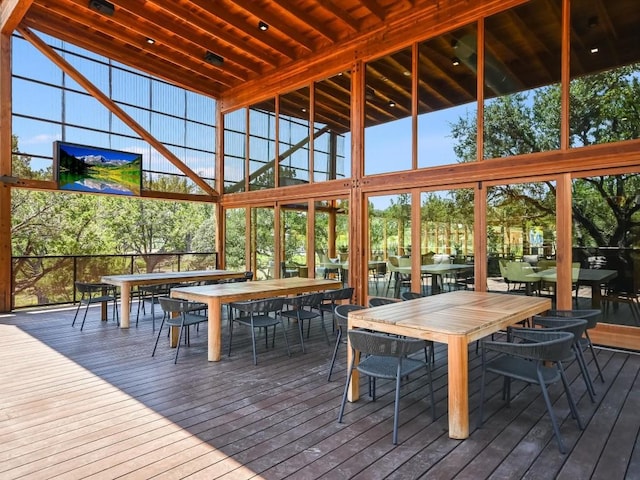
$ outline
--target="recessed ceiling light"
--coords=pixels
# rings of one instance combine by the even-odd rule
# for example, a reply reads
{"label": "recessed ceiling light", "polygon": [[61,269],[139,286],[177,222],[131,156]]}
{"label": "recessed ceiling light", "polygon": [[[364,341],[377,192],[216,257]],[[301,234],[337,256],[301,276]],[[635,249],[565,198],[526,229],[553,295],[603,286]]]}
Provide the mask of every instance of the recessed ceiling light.
{"label": "recessed ceiling light", "polygon": [[593,54],[595,54],[599,52],[599,47],[597,46],[592,46],[590,49],[590,53]]}
{"label": "recessed ceiling light", "polygon": [[452,65],[455,66],[459,66],[460,64],[460,60],[456,57],[455,56],[452,60]]}
{"label": "recessed ceiling light", "polygon": [[410,71],[405,71],[404,70],[403,75],[408,77],[409,75],[410,77],[411,73]]}
{"label": "recessed ceiling light", "polygon": [[147,43],[152,45],[156,43],[154,39],[149,37],[145,39]]}
{"label": "recessed ceiling light", "polygon": [[259,21],[258,26],[258,28],[262,31],[266,31],[269,29],[269,25],[266,23],[262,21]]}
{"label": "recessed ceiling light", "polygon": [[391,99],[388,103],[389,107],[394,108],[396,105],[396,103],[392,100]]}

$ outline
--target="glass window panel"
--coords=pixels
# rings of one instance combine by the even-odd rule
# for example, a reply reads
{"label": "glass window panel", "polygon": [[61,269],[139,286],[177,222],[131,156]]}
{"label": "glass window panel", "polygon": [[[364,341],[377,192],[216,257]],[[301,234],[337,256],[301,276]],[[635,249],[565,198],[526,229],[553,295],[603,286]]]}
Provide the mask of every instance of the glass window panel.
{"label": "glass window panel", "polygon": [[[475,127],[477,69],[475,52],[466,52],[461,49],[463,42],[476,38],[476,26],[472,25],[427,41],[419,45],[419,71],[417,135],[418,163],[419,168],[476,160],[475,135],[470,130]],[[470,139],[464,146],[460,144],[460,132],[454,127],[464,122],[469,122],[462,131]]]}
{"label": "glass window panel", "polygon": [[247,210],[244,208],[236,209],[225,209],[225,216],[226,225],[225,232],[225,265],[228,270],[242,270],[246,269],[246,214]]}
{"label": "glass window panel", "polygon": [[339,178],[347,178],[351,176],[351,144],[350,127],[351,105],[351,72],[347,71],[335,75],[314,84],[315,91],[314,146],[314,181],[324,181]]}
{"label": "glass window panel", "polygon": [[555,182],[550,182],[525,183],[493,186],[487,189],[488,204],[487,209],[488,288],[492,291],[504,291],[508,293],[531,294],[537,293],[555,295],[555,284],[543,280],[536,272],[554,268],[556,259],[556,205]]}
{"label": "glass window panel", "polygon": [[87,94],[83,94],[67,91],[64,96],[65,106],[64,113],[66,122],[74,125],[106,131],[109,131],[111,112],[93,97]]}
{"label": "glass window panel", "polygon": [[45,119],[57,121],[61,121],[62,101],[63,91],[59,88],[32,82],[31,81],[14,78],[12,92],[12,108],[14,113]]}
{"label": "glass window panel", "polygon": [[640,51],[638,37],[638,26],[640,22],[640,10],[634,1],[599,2],[594,0],[572,0],[571,7],[570,98],[570,145],[576,147],[640,138],[640,112],[637,107],[637,100],[640,95]]}
{"label": "glass window panel", "polygon": [[29,118],[24,118],[14,114],[12,122],[12,133],[18,138],[18,147],[20,152],[30,155],[52,157],[53,151],[52,142],[62,139],[62,126],[58,123],[36,120]]}
{"label": "glass window panel", "polygon": [[425,266],[438,264],[453,265],[450,270],[439,272],[430,272],[426,269],[421,276],[421,281],[424,294],[432,294],[461,289],[472,289],[474,285],[473,265],[474,259],[474,193],[472,189],[460,189],[456,190],[427,192],[421,193],[421,243],[420,247],[421,265]]}
{"label": "glass window panel", "polygon": [[215,152],[215,127],[205,124],[186,121],[185,124],[186,129],[185,136],[186,134],[185,144],[192,148]]}
{"label": "glass window panel", "polygon": [[[397,275],[395,271],[390,271],[395,267],[396,259],[403,257],[399,261],[403,267],[410,267],[412,250],[411,239],[411,195],[406,193],[395,195],[373,196],[368,197],[369,207],[369,252],[368,257],[369,261],[386,262],[388,269],[385,273],[386,286],[380,286],[380,280],[369,283],[369,295],[399,297],[402,284],[405,288],[409,285],[402,281],[410,281],[410,274]],[[376,266],[376,273],[381,273]],[[390,257],[394,257],[389,264]]]}
{"label": "glass window panel", "polygon": [[572,191],[573,235],[573,262],[577,262],[582,270],[598,270],[587,272],[597,283],[582,282],[577,286],[576,299],[580,308],[600,308],[599,294],[604,293],[604,305],[602,321],[626,326],[640,326],[640,312],[634,313],[633,300],[640,292],[640,189],[640,173],[625,174],[577,178],[573,180]]}
{"label": "glass window panel", "polygon": [[309,145],[310,141],[309,110],[309,87],[304,87],[295,91],[280,96],[279,111],[279,151],[280,185],[284,186],[302,183],[308,183],[310,179],[309,168]]}
{"label": "glass window panel", "polygon": [[276,158],[275,143],[275,100],[272,99],[253,106],[249,110],[249,147],[250,189],[255,190],[270,188],[275,187],[275,171],[274,167]]}
{"label": "glass window panel", "polygon": [[349,280],[346,277],[348,270],[348,248],[349,242],[348,233],[349,229],[348,220],[348,201],[344,199],[333,199],[316,202],[315,231],[315,244],[316,278],[341,278],[345,283]]}
{"label": "glass window panel", "polygon": [[112,97],[115,101],[137,106],[137,107],[149,109],[151,100],[151,79],[145,76],[134,74],[129,71],[113,68],[112,71]]}
{"label": "glass window panel", "polygon": [[275,236],[274,225],[275,221],[273,208],[252,208],[251,211],[251,261],[252,269],[256,274],[257,280],[280,277],[279,266],[275,265]]}
{"label": "glass window panel", "polygon": [[152,109],[156,111],[183,118],[185,117],[186,108],[185,103],[185,91],[179,88],[161,81],[153,79],[151,85],[152,105]]}
{"label": "glass window panel", "polygon": [[[55,85],[61,85],[62,81],[62,71],[52,62],[33,47],[30,43],[23,39],[16,37],[12,37],[12,71],[13,75],[22,76],[33,80],[37,80]],[[23,60],[28,57],[28,61]]]}
{"label": "glass window panel", "polygon": [[[499,158],[560,148],[561,16],[552,13],[561,11],[561,0],[535,0],[487,18],[485,24],[485,60],[484,93],[485,97],[484,122],[484,158]],[[470,41],[467,48],[476,49]]]}
{"label": "glass window panel", "polygon": [[411,108],[412,87],[411,74],[411,47],[401,51],[367,63],[365,69],[365,143],[364,147],[365,159],[365,175],[412,169],[412,131]]}
{"label": "glass window panel", "polygon": [[283,205],[281,212],[281,246],[283,250],[281,254],[281,258],[284,263],[282,273],[284,277],[293,276],[308,277],[307,260],[307,202],[302,202],[298,204]]}
{"label": "glass window panel", "polygon": [[151,127],[150,132],[159,142],[180,145],[185,145],[185,131],[186,127],[185,122],[183,119],[157,113],[155,113],[151,119]]}
{"label": "glass window panel", "polygon": [[186,91],[186,115],[188,119],[206,124],[213,125],[215,124],[216,109],[216,101],[213,99],[190,91]]}

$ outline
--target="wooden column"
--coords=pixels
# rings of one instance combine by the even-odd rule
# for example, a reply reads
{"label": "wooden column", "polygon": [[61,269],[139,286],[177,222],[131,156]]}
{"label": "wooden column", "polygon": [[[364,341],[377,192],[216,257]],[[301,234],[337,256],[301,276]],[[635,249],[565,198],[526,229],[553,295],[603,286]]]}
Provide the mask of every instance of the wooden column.
{"label": "wooden column", "polygon": [[556,187],[556,220],[557,244],[556,248],[557,268],[557,283],[556,281],[557,308],[562,309],[571,309],[572,303],[572,219],[571,202],[572,204],[571,188],[572,182],[570,173],[559,176]]}
{"label": "wooden column", "polygon": [[[11,38],[10,33],[0,33],[0,177],[11,179],[12,169],[12,133],[11,112],[12,108],[11,99]],[[0,184],[0,312],[9,312],[12,306],[11,256],[12,252],[11,243],[11,185],[3,180]]]}

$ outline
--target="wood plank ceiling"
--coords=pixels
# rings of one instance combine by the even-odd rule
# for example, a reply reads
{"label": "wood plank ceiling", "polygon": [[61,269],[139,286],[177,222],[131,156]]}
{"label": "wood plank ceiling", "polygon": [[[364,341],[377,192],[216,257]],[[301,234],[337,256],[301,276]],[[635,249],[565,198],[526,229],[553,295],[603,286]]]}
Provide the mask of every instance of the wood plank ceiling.
{"label": "wood plank ceiling", "polygon": [[[111,0],[34,0],[20,24],[144,71],[182,87],[217,98],[249,81],[257,80],[295,63],[343,48],[349,42],[401,19],[432,9],[446,22],[445,9],[472,9],[475,3],[463,0]],[[560,82],[561,22],[561,0],[533,0],[486,21],[486,82],[490,90],[485,91],[485,98]],[[639,36],[640,12],[636,0],[572,0],[579,8],[574,8],[572,23],[572,75],[582,75],[640,60]],[[422,42],[419,52],[418,112],[423,113],[472,102],[476,97],[476,52],[475,28],[471,26]],[[366,83],[366,125],[372,125],[411,115],[412,57],[408,48],[368,65]],[[316,102],[316,116],[337,131],[349,130],[350,101],[349,72],[322,83]],[[281,104],[281,110],[293,116],[309,104],[307,89],[288,96]],[[595,35],[608,39],[611,44],[607,55],[593,56],[582,43]],[[423,30],[416,24],[407,37],[408,41]],[[461,60],[465,68],[461,70],[452,62],[452,56]]]}

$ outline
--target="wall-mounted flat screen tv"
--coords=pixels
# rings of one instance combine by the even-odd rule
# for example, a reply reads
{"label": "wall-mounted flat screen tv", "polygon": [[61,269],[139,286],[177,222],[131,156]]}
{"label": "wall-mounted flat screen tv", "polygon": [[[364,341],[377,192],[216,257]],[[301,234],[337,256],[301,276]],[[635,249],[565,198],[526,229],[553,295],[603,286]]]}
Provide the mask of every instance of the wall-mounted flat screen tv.
{"label": "wall-mounted flat screen tv", "polygon": [[58,188],[67,191],[86,192],[135,196],[140,195],[142,174],[142,154],[99,148],[57,141],[54,144],[54,164],[57,169]]}

